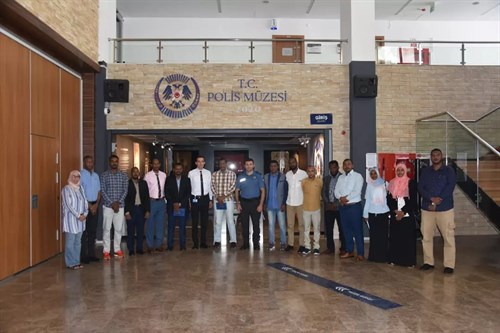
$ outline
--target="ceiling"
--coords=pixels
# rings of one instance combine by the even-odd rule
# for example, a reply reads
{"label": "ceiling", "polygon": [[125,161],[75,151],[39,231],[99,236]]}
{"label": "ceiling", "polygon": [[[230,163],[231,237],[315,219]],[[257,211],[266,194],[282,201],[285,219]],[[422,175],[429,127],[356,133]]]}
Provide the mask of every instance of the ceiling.
{"label": "ceiling", "polygon": [[225,130],[220,132],[210,131],[183,132],[179,131],[175,133],[163,134],[165,133],[151,133],[121,134],[134,140],[148,144],[155,142],[161,144],[176,146],[198,146],[202,144],[207,144],[213,146],[220,146],[249,145],[255,144],[269,146],[300,146],[299,138],[304,137],[312,138],[316,135],[321,134],[323,130],[275,130],[271,132],[254,130],[242,133],[239,129],[238,132]]}
{"label": "ceiling", "polygon": [[[117,0],[117,9],[124,18],[131,17],[164,17],[187,18],[290,18],[313,19],[340,19],[340,1],[346,0]],[[500,0],[436,0],[432,1],[422,0],[375,0],[375,14],[376,20],[425,20],[448,21],[500,21]],[[367,0],[351,0],[363,2]]]}

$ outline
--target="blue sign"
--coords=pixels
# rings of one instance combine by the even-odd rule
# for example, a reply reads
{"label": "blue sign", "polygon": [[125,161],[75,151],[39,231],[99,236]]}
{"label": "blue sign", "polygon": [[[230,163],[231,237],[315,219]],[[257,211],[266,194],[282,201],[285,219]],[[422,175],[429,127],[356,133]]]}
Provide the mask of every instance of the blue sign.
{"label": "blue sign", "polygon": [[313,125],[329,125],[333,124],[333,117],[332,113],[326,113],[322,114],[310,114],[310,124]]}
{"label": "blue sign", "polygon": [[402,305],[381,298],[353,288],[348,286],[337,283],[335,281],[329,280],[288,265],[281,263],[269,263],[268,265],[274,268],[318,285],[366,303],[373,306],[386,310],[387,310],[399,307]]}

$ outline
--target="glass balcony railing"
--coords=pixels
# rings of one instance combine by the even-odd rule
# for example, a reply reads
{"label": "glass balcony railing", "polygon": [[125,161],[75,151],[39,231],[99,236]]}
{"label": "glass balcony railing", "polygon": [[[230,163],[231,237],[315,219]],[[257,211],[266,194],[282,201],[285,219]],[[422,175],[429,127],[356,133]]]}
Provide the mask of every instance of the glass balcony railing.
{"label": "glass balcony railing", "polygon": [[500,228],[498,217],[500,213],[500,154],[498,150],[500,143],[500,108],[497,108],[475,121],[461,122],[448,112],[417,120],[417,143],[416,151],[421,160],[428,160],[430,151],[437,146],[442,150],[448,164],[453,166],[457,172],[457,183],[464,191],[489,218]]}
{"label": "glass balcony railing", "polygon": [[[341,39],[272,39],[228,38],[166,39],[138,38],[116,38],[109,40],[114,63],[131,63],[150,64],[165,63],[170,64],[193,63],[251,63],[264,64],[273,63],[273,52],[276,52],[276,42],[296,42],[296,46],[287,48],[302,54],[293,56],[299,63],[314,64],[342,64],[342,49],[348,41]],[[384,64],[453,65],[485,65],[500,66],[500,41],[439,41],[377,40],[375,43],[377,64]]]}
{"label": "glass balcony railing", "polygon": [[483,65],[500,66],[500,41],[485,41],[481,42],[473,41],[430,41],[376,40],[377,56],[377,63],[382,64],[406,64],[429,65]]}
{"label": "glass balcony railing", "polygon": [[169,64],[194,63],[256,63],[264,64],[273,62],[273,48],[278,43],[291,43],[296,44],[286,48],[294,53],[293,57],[298,63],[319,64],[340,64],[342,55],[342,45],[348,41],[337,39],[216,39],[142,39],[119,38],[110,40],[114,63],[129,63],[152,64],[165,63]]}

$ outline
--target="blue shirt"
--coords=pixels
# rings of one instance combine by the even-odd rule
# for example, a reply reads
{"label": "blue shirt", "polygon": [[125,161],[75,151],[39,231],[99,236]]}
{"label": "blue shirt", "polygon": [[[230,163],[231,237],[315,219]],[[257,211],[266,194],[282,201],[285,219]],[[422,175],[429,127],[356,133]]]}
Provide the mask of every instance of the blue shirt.
{"label": "blue shirt", "polygon": [[280,174],[278,172],[275,174],[270,173],[269,176],[269,184],[268,193],[269,191],[268,197],[267,208],[273,210],[280,209],[280,205],[278,203],[277,193],[278,179]]}
{"label": "blue shirt", "polygon": [[85,169],[80,170],[81,178],[81,185],[84,189],[87,200],[92,202],[97,200],[99,191],[101,190],[100,186],[100,182],[99,175],[95,172],[90,172]]}
{"label": "blue shirt", "polygon": [[335,187],[334,193],[336,198],[338,199],[345,196],[348,200],[348,204],[356,203],[361,201],[361,194],[364,181],[362,176],[358,173],[352,170],[347,174],[342,174],[339,178]]}
{"label": "blue shirt", "polygon": [[440,197],[442,200],[441,204],[436,206],[436,211],[446,211],[454,208],[453,193],[456,183],[456,176],[454,170],[450,167],[443,164],[437,171],[431,166],[424,169],[421,174],[418,185],[418,189],[422,197],[422,210],[428,210],[429,205],[431,205],[431,197]]}
{"label": "blue shirt", "polygon": [[118,170],[118,171],[114,173],[110,170],[104,171],[101,176],[101,193],[103,198],[104,206],[109,207],[110,209],[112,202],[119,202],[120,207],[124,207],[124,201],[128,191],[128,178],[126,174]]}
{"label": "blue shirt", "polygon": [[254,199],[260,197],[260,190],[264,188],[264,180],[261,174],[255,171],[250,175],[248,175],[245,173],[240,174],[237,178],[236,185],[236,189],[240,191],[240,197],[246,199]]}

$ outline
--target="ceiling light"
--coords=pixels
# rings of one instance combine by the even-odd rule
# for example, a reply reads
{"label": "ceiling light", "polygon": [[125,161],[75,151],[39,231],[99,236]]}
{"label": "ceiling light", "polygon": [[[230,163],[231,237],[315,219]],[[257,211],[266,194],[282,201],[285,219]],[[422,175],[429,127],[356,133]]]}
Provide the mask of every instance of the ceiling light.
{"label": "ceiling light", "polygon": [[478,1],[474,1],[476,2],[472,2],[472,5],[477,5],[481,3]]}
{"label": "ceiling light", "polygon": [[310,138],[307,136],[301,136],[303,137],[299,137],[298,140],[301,145],[305,147],[307,147],[308,143],[310,142]]}

